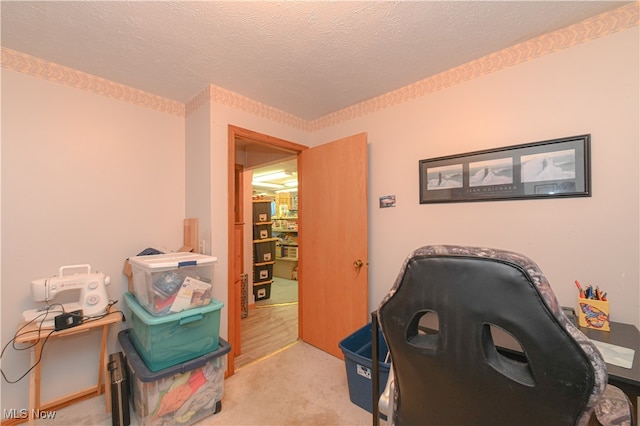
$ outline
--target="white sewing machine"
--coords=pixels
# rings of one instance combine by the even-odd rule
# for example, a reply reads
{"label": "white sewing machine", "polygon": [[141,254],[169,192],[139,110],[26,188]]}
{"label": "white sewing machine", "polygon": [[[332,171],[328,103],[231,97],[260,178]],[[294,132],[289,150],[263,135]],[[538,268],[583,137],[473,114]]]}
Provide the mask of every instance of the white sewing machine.
{"label": "white sewing machine", "polygon": [[[42,328],[53,327],[55,317],[61,314],[81,310],[84,318],[104,314],[109,303],[109,299],[106,290],[106,285],[110,285],[110,277],[101,272],[92,273],[90,264],[72,265],[60,267],[58,276],[39,279],[31,282],[31,291],[34,301],[39,302],[43,301],[47,304],[42,308],[23,311],[23,319],[27,321],[42,322]],[[57,295],[72,290],[80,290],[79,302],[74,302],[59,304],[49,304]]]}

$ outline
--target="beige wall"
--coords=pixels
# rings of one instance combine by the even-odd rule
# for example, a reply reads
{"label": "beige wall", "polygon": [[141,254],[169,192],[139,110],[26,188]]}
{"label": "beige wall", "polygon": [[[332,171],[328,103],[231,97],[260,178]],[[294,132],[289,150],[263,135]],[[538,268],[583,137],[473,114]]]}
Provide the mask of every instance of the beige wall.
{"label": "beige wall", "polygon": [[[496,247],[520,252],[533,258],[544,271],[561,303],[577,307],[574,280],[599,286],[609,292],[612,320],[640,324],[639,258],[639,127],[639,35],[636,27],[490,74],[381,111],[318,131],[312,135],[313,145],[360,132],[368,132],[369,152],[370,308],[374,310],[393,282],[404,258],[411,250],[426,244],[460,244]],[[582,198],[419,205],[418,161],[422,159],[576,135],[592,134],[592,198]],[[378,209],[379,196],[397,195],[397,208]]]}
{"label": "beige wall", "polygon": [[[212,182],[211,178],[210,113],[209,104],[186,116],[185,130],[186,150],[186,194],[186,218],[199,218],[198,228],[199,232],[198,239],[198,245],[192,249],[207,255],[211,255],[211,190]],[[200,241],[204,241],[204,250],[201,250]]]}
{"label": "beige wall", "polygon": [[[15,333],[23,311],[37,307],[30,295],[30,280],[57,275],[60,266],[87,263],[111,276],[112,281],[107,290],[110,297],[119,300],[118,307],[124,309],[122,294],[126,291],[126,281],[122,271],[124,259],[148,247],[176,249],[182,244],[183,220],[185,213],[185,137],[184,118],[155,111],[19,73],[2,70],[2,270],[1,303],[2,345],[7,344]],[[100,333],[66,339],[61,343],[49,341],[45,348],[46,361],[42,381],[42,396],[45,401],[70,391],[76,391],[95,384]],[[27,408],[28,377],[16,384],[2,383],[2,408]],[[29,368],[29,351],[16,352],[9,347],[2,358],[2,370],[12,379],[16,379]],[[110,340],[110,348],[115,348],[115,328]]]}

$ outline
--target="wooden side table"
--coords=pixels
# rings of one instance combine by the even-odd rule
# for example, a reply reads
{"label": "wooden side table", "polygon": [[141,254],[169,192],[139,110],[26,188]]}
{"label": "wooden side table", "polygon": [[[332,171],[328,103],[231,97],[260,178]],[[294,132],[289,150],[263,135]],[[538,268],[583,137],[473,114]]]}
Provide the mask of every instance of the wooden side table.
{"label": "wooden side table", "polygon": [[[60,331],[54,331],[47,329],[38,330],[37,324],[31,324],[21,329],[15,341],[19,343],[35,343],[30,351],[31,355],[32,365],[36,363],[41,356],[45,339],[50,333],[49,340],[74,335],[102,328],[102,335],[97,384],[89,388],[60,397],[45,403],[40,402],[40,395],[41,363],[37,364],[30,372],[29,407],[29,424],[34,424],[34,414],[42,411],[53,410],[72,403],[77,402],[89,396],[98,396],[105,392],[106,411],[111,413],[111,396],[110,387],[105,381],[108,376],[107,371],[107,346],[109,326],[122,320],[122,314],[118,312],[111,312],[104,317],[96,320],[89,320],[78,326]],[[25,324],[21,323],[19,328]]]}

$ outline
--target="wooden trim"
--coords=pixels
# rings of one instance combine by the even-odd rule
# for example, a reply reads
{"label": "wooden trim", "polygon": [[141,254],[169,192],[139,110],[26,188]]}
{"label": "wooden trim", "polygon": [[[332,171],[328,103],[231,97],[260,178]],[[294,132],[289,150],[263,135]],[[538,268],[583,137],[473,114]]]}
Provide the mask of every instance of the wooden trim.
{"label": "wooden trim", "polygon": [[235,211],[235,200],[236,188],[235,181],[236,159],[236,139],[248,141],[252,143],[266,145],[282,150],[290,151],[295,155],[309,148],[306,146],[229,124],[228,129],[228,255],[228,335],[231,348],[227,358],[227,376],[233,376],[235,368],[235,354],[234,347],[240,347],[241,339],[240,308],[240,300],[239,293],[235,287],[235,278],[233,274],[233,260],[236,248],[234,235],[236,218]]}
{"label": "wooden trim", "polygon": [[[233,194],[233,213],[234,211],[233,238],[229,244],[233,244],[234,252],[229,252],[232,265],[230,271],[231,281],[233,281],[233,288],[236,312],[236,316],[241,316],[242,284],[242,278],[241,276],[244,272],[244,246],[236,247],[236,240],[244,240],[244,189],[243,179],[244,167],[236,163],[234,158],[233,183],[234,187]],[[238,355],[242,354],[241,328],[235,327],[236,332],[234,338],[233,353]],[[235,364],[235,355],[234,357],[234,366]]]}
{"label": "wooden trim", "polygon": [[[234,196],[235,200],[241,200],[244,193],[243,182],[243,177],[244,167],[238,164],[234,164]],[[241,203],[237,206],[234,205],[234,212],[235,222],[244,224],[243,220],[244,212],[244,203]]]}
{"label": "wooden trim", "polygon": [[272,146],[282,150],[288,150],[295,154],[296,154],[309,148],[307,146],[274,137],[232,125],[229,125],[229,132],[234,134],[233,145],[233,151],[235,157],[235,138],[247,140],[252,143]]}
{"label": "wooden trim", "polygon": [[227,356],[227,377],[232,376],[235,370],[235,346],[239,342],[238,335],[240,327],[236,325],[235,317],[239,317],[239,308],[240,300],[236,298],[235,279],[233,276],[234,267],[235,245],[235,169],[236,164],[235,151],[235,132],[230,125],[228,128],[228,257],[228,336],[231,349]]}

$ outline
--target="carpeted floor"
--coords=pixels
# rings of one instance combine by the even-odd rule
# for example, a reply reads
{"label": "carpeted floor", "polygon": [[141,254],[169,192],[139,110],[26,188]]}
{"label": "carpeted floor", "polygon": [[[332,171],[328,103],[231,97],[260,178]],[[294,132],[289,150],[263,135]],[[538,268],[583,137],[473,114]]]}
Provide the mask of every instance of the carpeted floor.
{"label": "carpeted floor", "polygon": [[222,412],[203,421],[202,425],[337,425],[370,425],[372,421],[370,413],[350,402],[345,364],[343,361],[300,341],[266,359],[239,370],[226,383]]}
{"label": "carpeted floor", "polygon": [[[196,425],[248,425],[291,425],[316,426],[335,425],[363,426],[372,424],[372,414],[350,402],[345,362],[303,342],[298,341],[270,357],[242,368],[224,382],[224,392],[221,411],[202,420]],[[111,416],[105,412],[104,397],[96,397],[58,411],[55,419],[35,421],[36,425],[93,426],[111,426]],[[138,422],[132,412],[131,426],[139,426]]]}

